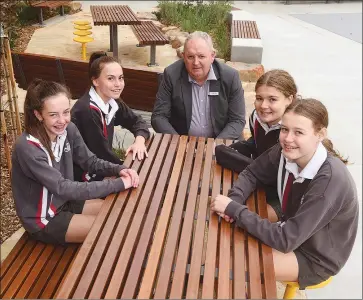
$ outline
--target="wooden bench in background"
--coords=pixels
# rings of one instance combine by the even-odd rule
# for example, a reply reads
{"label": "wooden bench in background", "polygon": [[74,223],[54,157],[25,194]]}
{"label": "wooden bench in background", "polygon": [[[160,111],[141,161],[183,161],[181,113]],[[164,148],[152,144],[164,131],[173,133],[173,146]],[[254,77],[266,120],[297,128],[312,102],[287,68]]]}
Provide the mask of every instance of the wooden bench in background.
{"label": "wooden bench in background", "polygon": [[254,21],[234,20],[232,22],[232,27],[231,34],[232,34],[231,38],[240,38],[257,39],[261,39],[257,26],[256,22]]}
{"label": "wooden bench in background", "polygon": [[35,241],[29,238],[29,235],[25,232],[13,249],[5,259],[1,265],[0,284],[0,298],[3,299],[50,299],[54,297],[62,282],[77,252],[79,246],[74,244],[70,244],[64,247],[60,246],[47,245],[43,243]]}
{"label": "wooden bench in background", "polygon": [[61,8],[60,15],[63,16],[64,14],[64,6],[70,5],[71,1],[31,1],[31,6],[38,8],[39,8],[39,22],[42,26],[43,24],[43,8],[48,8],[52,9],[60,7]]}
{"label": "wooden bench in background", "polygon": [[262,40],[255,21],[239,20],[232,20],[231,24],[231,61],[248,63],[251,64],[261,64],[262,60],[263,49]]}
{"label": "wooden bench in background", "polygon": [[133,31],[139,42],[138,46],[150,46],[150,63],[148,63],[148,66],[153,66],[157,65],[155,59],[156,61],[156,45],[162,45],[169,44],[169,41],[160,30],[158,27],[156,27],[152,21],[145,21],[138,25],[130,25]]}
{"label": "wooden bench in background", "polygon": [[[29,84],[34,78],[38,78],[46,80],[50,80],[66,84],[70,89],[73,99],[78,99],[89,89],[88,62],[70,60],[65,58],[60,58],[52,56],[23,53],[17,53],[13,52],[12,54],[14,73],[16,81],[19,87],[26,90]],[[123,101],[131,108],[145,111],[152,112],[158,88],[158,72],[139,70],[128,68],[123,68],[125,79],[125,87],[121,96]]]}

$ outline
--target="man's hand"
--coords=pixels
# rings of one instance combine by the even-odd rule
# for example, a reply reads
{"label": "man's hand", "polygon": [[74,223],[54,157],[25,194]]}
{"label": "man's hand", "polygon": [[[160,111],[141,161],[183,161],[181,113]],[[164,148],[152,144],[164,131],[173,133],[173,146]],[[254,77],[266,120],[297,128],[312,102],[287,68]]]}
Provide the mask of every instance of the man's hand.
{"label": "man's hand", "polygon": [[129,147],[127,149],[125,155],[126,153],[126,157],[130,151],[132,152],[133,156],[133,160],[135,160],[136,156],[140,160],[144,159],[144,155],[146,157],[148,157],[147,148],[146,150],[145,142],[145,138],[141,136],[137,136],[135,139],[134,143]]}
{"label": "man's hand", "polygon": [[135,170],[131,169],[124,169],[120,171],[120,176],[124,181],[124,178],[130,177],[131,183],[131,187],[135,187],[134,188],[138,187],[139,181],[139,177]]}
{"label": "man's hand", "polygon": [[223,195],[220,194],[215,197],[215,198],[211,200],[211,207],[210,205],[211,210],[216,212],[217,213],[224,214],[225,210],[228,205],[232,200],[229,198]]}

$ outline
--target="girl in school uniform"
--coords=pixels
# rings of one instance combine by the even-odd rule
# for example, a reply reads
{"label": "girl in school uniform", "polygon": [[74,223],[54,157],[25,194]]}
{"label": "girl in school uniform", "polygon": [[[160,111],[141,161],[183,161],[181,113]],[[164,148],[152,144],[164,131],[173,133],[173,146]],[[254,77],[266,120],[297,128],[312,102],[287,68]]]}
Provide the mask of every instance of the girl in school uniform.
{"label": "girl in school uniform", "polygon": [[[228,197],[221,195],[212,200],[211,209],[224,217],[228,221],[235,221],[236,225],[243,228],[266,244],[273,248],[274,266],[277,280],[290,281],[298,281],[301,288],[319,283],[338,273],[346,262],[351,252],[356,237],[359,211],[355,184],[346,166],[347,161],[341,158],[327,138],[328,114],[326,107],[319,101],[314,99],[296,100],[287,108],[282,119],[279,143],[262,154],[247,167],[239,176],[233,187],[228,193]],[[256,187],[257,182],[271,185],[275,184],[281,203],[283,214],[279,222],[271,222],[267,219],[262,219],[255,213],[248,210],[245,204],[248,197]]]}
{"label": "girl in school uniform", "polygon": [[255,86],[256,98],[254,103],[255,108],[249,119],[249,124],[251,136],[247,141],[238,141],[230,146],[220,145],[216,146],[215,151],[216,159],[219,164],[224,167],[239,173],[243,171],[253,160],[278,142],[281,119],[285,110],[297,97],[297,87],[293,78],[288,72],[278,69],[274,69],[263,74],[258,80]]}
{"label": "girl in school uniform", "polygon": [[[72,121],[78,128],[88,148],[100,158],[116,164],[121,164],[123,163],[113,151],[112,147],[114,131],[114,126],[121,126],[129,130],[135,137],[135,141],[126,151],[126,155],[131,151],[133,155],[133,159],[137,158],[140,160],[148,156],[145,141],[149,138],[150,134],[146,123],[141,116],[136,115],[121,99],[119,99],[125,85],[123,72],[122,68],[117,59],[110,57],[104,52],[95,52],[90,56],[89,67],[90,89],[76,102],[71,111]],[[82,181],[102,180],[102,177],[90,174],[84,170],[75,164],[75,180]]]}
{"label": "girl in school uniform", "polygon": [[[247,141],[238,141],[230,146],[222,145],[216,146],[215,151],[216,161],[223,167],[239,173],[243,171],[252,161],[277,143],[279,137],[281,125],[281,120],[286,108],[297,99],[297,87],[293,78],[288,72],[280,69],[275,69],[267,72],[260,77],[257,82],[255,88],[256,96],[254,105],[255,109],[250,116],[249,121],[251,136]],[[265,184],[264,188],[269,206],[268,216],[274,215],[281,216],[281,208],[275,188]]]}
{"label": "girl in school uniform", "polygon": [[[70,94],[67,88],[58,83],[36,79],[29,85],[24,104],[25,131],[16,141],[12,157],[12,190],[17,213],[24,228],[34,239],[53,244],[78,243],[83,242],[102,205],[103,200],[99,198],[133,187],[138,187],[139,177],[135,171],[119,164],[115,164],[97,158],[86,146],[77,128],[70,120]],[[95,182],[75,182],[73,175],[73,162],[81,166],[84,170],[104,176],[115,176],[118,178]]]}

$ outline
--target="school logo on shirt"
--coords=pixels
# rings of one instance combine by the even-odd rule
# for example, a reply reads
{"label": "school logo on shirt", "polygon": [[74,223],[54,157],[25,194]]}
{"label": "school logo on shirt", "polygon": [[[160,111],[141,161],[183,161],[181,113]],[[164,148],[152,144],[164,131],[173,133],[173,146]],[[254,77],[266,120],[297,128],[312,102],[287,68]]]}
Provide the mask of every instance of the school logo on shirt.
{"label": "school logo on shirt", "polygon": [[70,149],[70,145],[69,142],[67,142],[64,148],[64,152],[68,152],[72,149]]}

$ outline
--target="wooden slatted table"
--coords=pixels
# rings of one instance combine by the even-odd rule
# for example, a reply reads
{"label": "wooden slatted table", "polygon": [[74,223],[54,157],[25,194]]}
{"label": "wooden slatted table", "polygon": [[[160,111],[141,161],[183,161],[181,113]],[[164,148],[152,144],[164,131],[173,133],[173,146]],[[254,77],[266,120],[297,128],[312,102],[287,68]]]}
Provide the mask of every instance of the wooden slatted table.
{"label": "wooden slatted table", "polygon": [[62,17],[64,14],[64,7],[65,5],[69,6],[72,1],[51,1],[47,0],[49,1],[35,1],[31,2],[31,6],[39,8],[39,21],[40,25],[43,25],[43,13],[42,9],[45,8],[49,8],[53,9],[54,8],[61,7],[60,14]]}
{"label": "wooden slatted table", "polygon": [[109,25],[110,29],[110,51],[113,51],[113,56],[117,58],[118,56],[118,46],[117,25],[134,25],[141,24],[141,22],[130,8],[129,6],[125,5],[109,5],[107,6],[101,5],[97,6],[90,6],[90,8],[93,20],[95,26],[104,25]]}
{"label": "wooden slatted table", "polygon": [[[231,298],[276,298],[276,283],[274,274],[271,248],[261,244],[254,238],[242,230],[220,219],[215,213],[211,213],[209,208],[210,198],[221,192],[226,193],[238,175],[224,169],[215,163],[213,152],[215,140],[211,139],[162,134],[155,134],[148,143],[149,158],[141,162],[133,161],[129,155],[124,163],[139,172],[140,186],[135,189],[108,196],[91,230],[79,251],[56,297],[60,299],[105,298],[109,299],[122,298],[156,299],[167,298],[173,299],[180,298],[226,299]],[[248,200],[249,208],[266,218],[267,212],[264,194],[259,191]]]}

